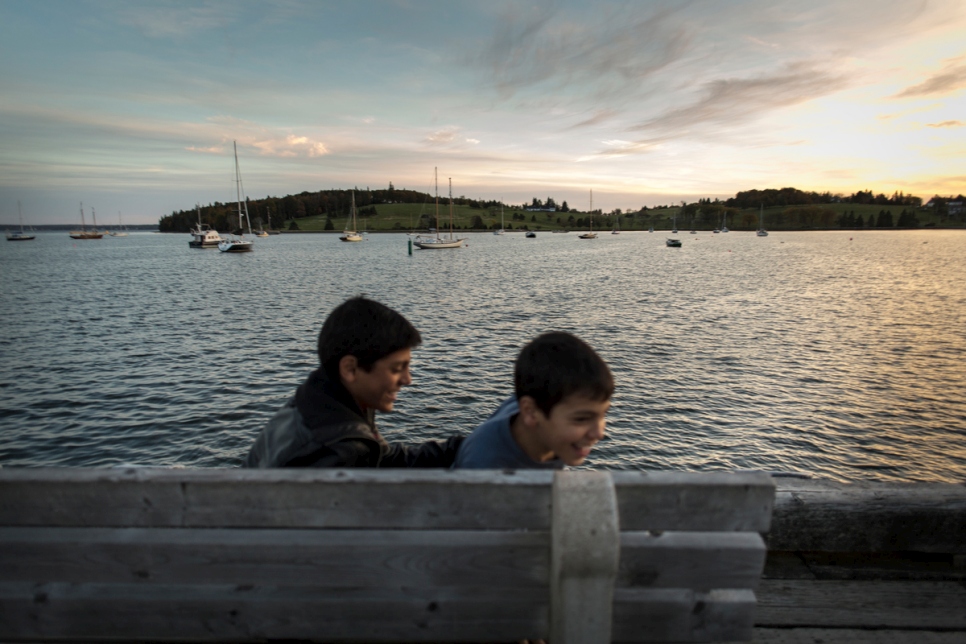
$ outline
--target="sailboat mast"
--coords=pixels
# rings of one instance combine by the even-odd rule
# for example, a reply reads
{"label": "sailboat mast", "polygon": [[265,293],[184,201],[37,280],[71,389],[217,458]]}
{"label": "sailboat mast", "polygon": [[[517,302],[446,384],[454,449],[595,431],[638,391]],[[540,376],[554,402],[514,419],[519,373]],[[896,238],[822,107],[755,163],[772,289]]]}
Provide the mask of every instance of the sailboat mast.
{"label": "sailboat mast", "polygon": [[19,199],[18,201],[18,213],[21,232],[22,233],[24,233],[24,229],[23,225],[22,216],[21,203]]}
{"label": "sailboat mast", "polygon": [[593,206],[592,189],[590,189],[590,231],[592,234],[593,230]]}
{"label": "sailboat mast", "polygon": [[92,206],[92,215],[94,232],[96,233],[97,232],[96,219],[96,212],[94,208]]}
{"label": "sailboat mast", "polygon": [[438,168],[434,166],[434,180],[435,202],[436,234],[436,238],[439,239],[440,238],[439,231],[440,227],[439,223],[438,204]]}
{"label": "sailboat mast", "polygon": [[239,229],[243,229],[241,194],[240,171],[237,154],[237,142],[233,140],[234,158],[235,162],[236,178],[235,180],[236,184],[236,198],[238,207],[239,221]]}
{"label": "sailboat mast", "polygon": [[454,238],[453,237],[453,209],[452,186],[452,181],[449,177],[449,194],[450,216],[450,239]]}
{"label": "sailboat mast", "polygon": [[87,230],[86,229],[86,224],[84,216],[83,205],[81,201],[80,204],[80,213],[82,221],[82,226],[81,228],[82,232]]}

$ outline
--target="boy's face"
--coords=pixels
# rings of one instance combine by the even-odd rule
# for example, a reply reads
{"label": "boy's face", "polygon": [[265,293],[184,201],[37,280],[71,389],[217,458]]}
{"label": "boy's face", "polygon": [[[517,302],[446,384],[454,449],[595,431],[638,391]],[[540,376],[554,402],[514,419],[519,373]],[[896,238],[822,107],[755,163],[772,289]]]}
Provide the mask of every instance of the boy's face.
{"label": "boy's face", "polygon": [[370,408],[383,412],[391,412],[396,399],[396,395],[402,387],[412,384],[410,371],[411,351],[408,347],[385,356],[374,363],[370,371],[365,371],[356,362],[354,356],[346,356],[340,363],[340,373],[343,383],[362,410]]}
{"label": "boy's face", "polygon": [[573,466],[580,465],[590,453],[594,445],[605,436],[605,417],[610,405],[610,400],[593,400],[583,395],[573,394],[563,399],[551,409],[549,416],[545,415],[534,403],[531,415],[534,420],[532,428],[533,437],[541,450],[552,459],[554,455],[568,465]]}

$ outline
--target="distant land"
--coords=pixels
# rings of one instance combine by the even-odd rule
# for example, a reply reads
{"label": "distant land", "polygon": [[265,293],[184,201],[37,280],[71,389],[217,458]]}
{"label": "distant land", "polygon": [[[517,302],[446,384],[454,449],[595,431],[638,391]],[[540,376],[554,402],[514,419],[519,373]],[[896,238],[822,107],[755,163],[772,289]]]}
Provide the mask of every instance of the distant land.
{"label": "distant land", "polygon": [[[933,198],[923,205],[921,198],[896,192],[890,196],[863,190],[849,195],[800,191],[795,188],[748,190],[726,200],[701,199],[693,203],[668,204],[631,211],[590,212],[570,207],[566,201],[535,198],[528,204],[507,204],[492,200],[476,200],[464,196],[438,199],[428,193],[396,188],[391,183],[387,189],[325,190],[246,201],[252,227],[287,231],[338,232],[350,226],[350,209],[353,198],[357,208],[357,229],[372,231],[423,231],[437,226],[442,229],[452,228],[464,231],[486,231],[503,227],[507,230],[626,230],[669,229],[675,224],[679,230],[711,230],[725,226],[732,230],[757,230],[760,215],[766,230],[924,228],[966,228],[966,213],[963,195]],[[187,232],[200,221],[221,232],[239,229],[237,203],[215,203],[161,217],[157,229],[163,232]]]}

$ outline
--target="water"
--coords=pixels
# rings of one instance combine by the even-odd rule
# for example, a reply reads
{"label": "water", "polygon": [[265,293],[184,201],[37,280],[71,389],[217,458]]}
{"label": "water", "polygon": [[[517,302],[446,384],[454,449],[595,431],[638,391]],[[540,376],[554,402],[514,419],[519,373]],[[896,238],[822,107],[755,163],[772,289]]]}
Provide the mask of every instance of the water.
{"label": "water", "polygon": [[283,235],[257,240],[255,253],[234,255],[188,247],[189,235],[133,234],[129,237],[75,242],[64,232],[38,234],[37,241],[0,245],[0,464],[7,466],[108,466],[126,464],[203,467],[236,467],[266,421],[315,365],[315,339],[326,313],[347,296],[364,293],[404,313],[422,332],[425,343],[414,355],[414,385],[402,392],[395,412],[380,417],[380,427],[390,440],[416,440],[469,431],[512,392],[512,363],[520,346],[540,332],[557,328],[574,332],[593,345],[611,366],[617,383],[606,440],[597,446],[587,465],[596,468],[700,470],[762,469],[848,480],[964,481],[966,474],[966,231],[780,232],[763,239],[748,233],[682,235],[683,249],[665,248],[663,233],[632,232],[579,241],[575,234],[470,235],[468,248],[455,251],[417,251],[409,258],[405,234],[372,235],[364,244],[343,244],[334,235]]}

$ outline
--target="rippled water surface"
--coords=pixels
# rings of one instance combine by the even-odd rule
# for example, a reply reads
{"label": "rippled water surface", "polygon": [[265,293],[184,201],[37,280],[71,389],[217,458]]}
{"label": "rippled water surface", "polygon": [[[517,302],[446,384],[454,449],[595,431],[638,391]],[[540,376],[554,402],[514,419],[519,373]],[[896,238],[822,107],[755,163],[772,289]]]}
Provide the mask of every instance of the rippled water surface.
{"label": "rippled water surface", "polygon": [[472,235],[464,250],[407,252],[406,235],[373,235],[363,244],[343,244],[333,235],[285,235],[257,240],[255,253],[238,255],[188,248],[188,235],[133,234],[129,237],[75,242],[64,232],[38,234],[37,240],[0,246],[0,465],[106,466],[124,464],[224,467],[238,464],[261,427],[315,365],[315,338],[327,312],[346,297],[363,292],[403,312],[421,331],[425,343],[414,355],[414,385],[402,393],[394,413],[381,416],[380,427],[391,440],[417,439],[469,431],[512,392],[512,363],[520,346],[540,332],[555,329],[574,331],[597,349],[613,368],[617,385],[606,438],[587,461],[590,467],[693,470],[760,469],[845,479],[966,481],[966,231],[777,233],[763,239],[748,233],[682,235],[683,249],[666,248],[663,233],[602,234],[598,240],[579,240],[575,234]]}

